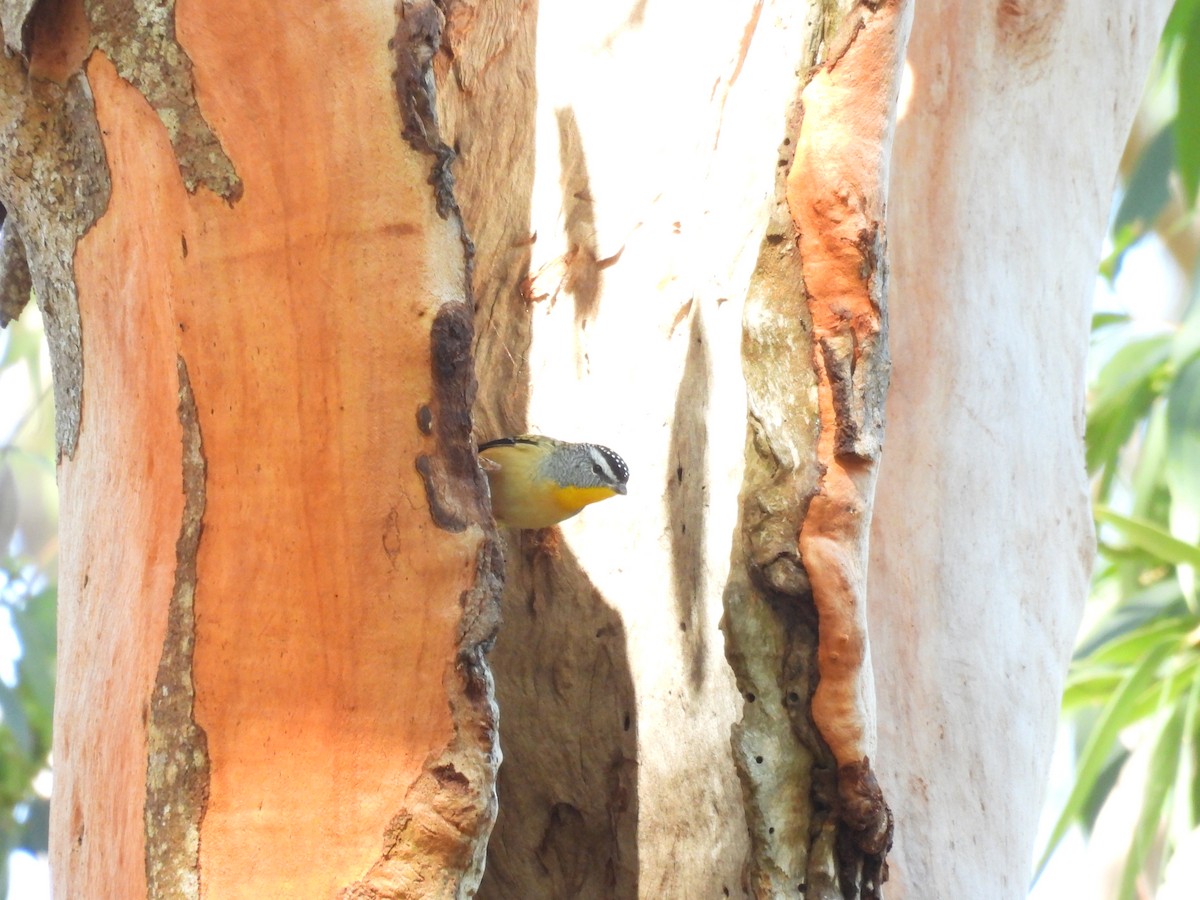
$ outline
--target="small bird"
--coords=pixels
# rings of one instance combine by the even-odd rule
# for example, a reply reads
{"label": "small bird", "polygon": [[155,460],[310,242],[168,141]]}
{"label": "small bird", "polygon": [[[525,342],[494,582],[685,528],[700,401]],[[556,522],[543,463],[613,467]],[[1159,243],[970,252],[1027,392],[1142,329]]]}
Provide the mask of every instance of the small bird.
{"label": "small bird", "polygon": [[494,517],[499,523],[521,529],[538,529],[547,528],[580,512],[585,506],[618,494],[626,494],[629,471],[623,459],[608,447],[587,443],[570,443],[538,435],[520,435],[489,441],[479,446],[481,465],[489,480]]}

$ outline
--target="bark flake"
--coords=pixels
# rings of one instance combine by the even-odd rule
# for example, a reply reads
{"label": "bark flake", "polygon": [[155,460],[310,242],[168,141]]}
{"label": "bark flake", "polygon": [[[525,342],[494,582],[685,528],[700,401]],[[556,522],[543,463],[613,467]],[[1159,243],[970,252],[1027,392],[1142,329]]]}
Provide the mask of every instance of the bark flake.
{"label": "bark flake", "polygon": [[820,428],[816,451],[821,474],[801,524],[799,546],[817,615],[817,682],[810,701],[811,719],[836,764],[834,812],[838,885],[844,898],[879,898],[893,831],[893,817],[868,761],[876,749],[874,682],[867,630],[867,545],[884,425],[884,404],[890,372],[887,337],[884,225],[888,174],[886,161],[894,124],[895,105],[911,10],[906,0],[859,2],[842,22],[831,58],[812,73],[800,96],[804,111],[796,142],[796,154],[787,179],[787,204],[795,229],[813,330],[812,365],[816,380]]}
{"label": "bark flake", "polygon": [[15,219],[10,219],[5,215],[0,226],[0,328],[6,327],[10,322],[16,320],[31,298],[32,282],[25,250]]}
{"label": "bark flake", "polygon": [[745,305],[742,350],[749,408],[739,526],[725,598],[726,651],[744,698],[742,719],[734,728],[733,741],[751,840],[748,886],[754,897],[795,895],[832,900],[878,897],[892,837],[892,817],[871,767],[875,747],[874,688],[866,629],[866,544],[883,429],[883,405],[889,373],[886,338],[884,221],[887,183],[886,158],[910,5],[903,0],[862,0],[826,9],[809,42],[815,65],[800,88],[779,152],[776,199]]}
{"label": "bark flake", "polygon": [[176,567],[173,591],[168,605],[167,628],[150,705],[147,729],[146,799],[144,809],[146,880],[150,899],[197,900],[200,896],[199,846],[201,825],[209,798],[210,766],[206,733],[195,719],[195,691],[193,669],[196,636],[194,599],[197,586],[197,560],[206,503],[206,465],[195,400],[184,359],[178,356],[179,400],[178,415],[182,431],[182,479],[184,506],[176,550]]}

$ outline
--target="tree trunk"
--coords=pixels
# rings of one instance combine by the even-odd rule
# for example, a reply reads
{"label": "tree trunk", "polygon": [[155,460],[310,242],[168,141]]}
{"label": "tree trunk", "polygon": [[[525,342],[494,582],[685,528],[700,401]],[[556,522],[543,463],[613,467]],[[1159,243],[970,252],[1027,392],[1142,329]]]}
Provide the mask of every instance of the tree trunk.
{"label": "tree trunk", "polygon": [[[1087,298],[1122,143],[1168,2],[998,4],[986,17],[942,3],[870,2],[609,5],[413,0],[392,4],[59,2],[5,4],[0,194],[27,258],[53,347],[61,456],[62,586],[52,854],[58,896],[177,896],[528,897],[874,897],[945,897],[1023,897],[1061,680],[1091,561],[1081,438]],[[588,509],[552,534],[494,533],[470,442],[523,431],[609,444],[631,463],[630,495]],[[502,626],[492,655],[505,761],[500,771],[487,649],[495,633],[501,550],[506,558]],[[911,97],[891,128],[910,26]],[[893,375],[883,438],[890,319]]]}
{"label": "tree trunk", "polygon": [[[74,249],[73,284],[57,285],[46,272],[72,259],[31,253],[38,294],[52,321],[78,321],[75,346],[58,339],[61,460],[62,531],[59,699],[55,722],[52,858],[57,896],[196,897],[467,895],[477,882],[494,811],[495,719],[483,650],[495,635],[498,552],[469,435],[473,393],[467,244],[445,174],[448,157],[430,110],[427,68],[440,17],[431,6],[397,14],[389,5],[182,4],[136,22],[134,5],[40,6],[27,49],[32,74],[61,78],[62,87],[30,80],[26,102],[79,144],[90,139],[91,185],[112,185],[107,197],[79,190],[95,220]],[[65,229],[39,215],[55,182],[49,174],[24,195],[5,195],[25,234],[63,247]],[[58,55],[79,62],[90,43],[83,76],[51,66]],[[11,59],[9,98],[21,97],[19,60]]]}
{"label": "tree trunk", "polygon": [[888,407],[888,436],[872,534],[870,623],[878,678],[882,778],[898,820],[891,897],[1025,897],[1063,682],[1092,566],[1093,537],[1083,456],[1085,363],[1093,290],[1119,159],[1170,2],[1126,2],[1100,6],[1080,1],[1061,5],[1001,3],[986,24],[955,2],[918,3],[909,55],[914,93],[897,130],[891,211],[893,384]]}

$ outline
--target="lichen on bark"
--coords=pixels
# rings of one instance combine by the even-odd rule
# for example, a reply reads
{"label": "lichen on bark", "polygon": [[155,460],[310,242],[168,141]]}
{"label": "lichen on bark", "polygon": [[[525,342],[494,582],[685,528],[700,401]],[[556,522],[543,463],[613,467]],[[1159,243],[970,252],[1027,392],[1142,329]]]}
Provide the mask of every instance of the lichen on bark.
{"label": "lichen on bark", "polygon": [[[807,361],[811,330],[793,224],[784,201],[785,167],[780,165],[775,201],[749,287],[743,319],[742,352],[748,411],[744,472],[729,580],[724,591],[726,652],[743,698],[742,719],[733,726],[734,755],[742,785],[751,849],[748,871],[751,892],[755,897],[787,896],[803,884],[807,897],[824,898],[834,883],[832,850],[833,760],[810,719],[809,703],[816,681],[817,623],[806,572],[800,561],[797,539],[806,507],[819,475],[815,460],[817,421],[812,409],[815,378]],[[792,143],[789,137],[779,149],[781,163],[791,162]]]}
{"label": "lichen on bark", "polygon": [[[59,456],[74,456],[81,416],[83,379],[82,335],[72,263],[75,245],[107,207],[111,186],[91,93],[83,71],[50,72],[54,77],[33,77],[30,69],[40,43],[62,41],[64,46],[42,47],[50,56],[82,60],[91,46],[107,54],[123,77],[141,90],[158,114],[172,141],[185,185],[193,192],[202,184],[232,203],[242,190],[232,165],[196,104],[190,59],[175,39],[173,2],[150,0],[88,0],[83,4],[90,27],[79,48],[66,47],[74,38],[70,9],[13,2],[0,7],[6,46],[13,52],[0,59],[0,200],[21,240],[31,279],[45,323],[55,390],[56,436]],[[4,274],[4,289],[10,293],[19,287],[20,267],[15,263]]]}
{"label": "lichen on bark", "polygon": [[0,0],[0,26],[4,33],[4,48],[7,55],[23,55],[27,52],[30,35],[30,26],[31,14],[38,0]]}

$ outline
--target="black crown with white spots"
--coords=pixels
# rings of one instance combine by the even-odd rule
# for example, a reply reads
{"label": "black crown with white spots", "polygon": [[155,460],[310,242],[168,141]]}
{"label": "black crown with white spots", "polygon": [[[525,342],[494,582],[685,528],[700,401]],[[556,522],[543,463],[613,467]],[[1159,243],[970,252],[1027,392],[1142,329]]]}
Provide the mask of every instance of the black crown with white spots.
{"label": "black crown with white spots", "polygon": [[627,465],[623,459],[614,451],[601,445],[587,445],[592,449],[599,453],[604,459],[616,480],[619,484],[625,484],[629,478],[629,470]]}

